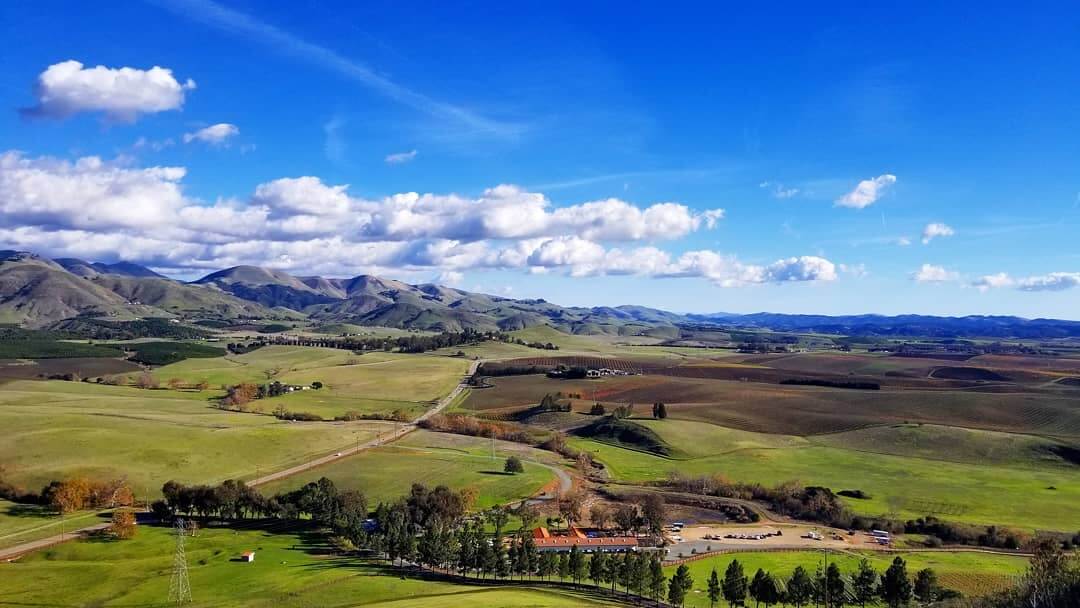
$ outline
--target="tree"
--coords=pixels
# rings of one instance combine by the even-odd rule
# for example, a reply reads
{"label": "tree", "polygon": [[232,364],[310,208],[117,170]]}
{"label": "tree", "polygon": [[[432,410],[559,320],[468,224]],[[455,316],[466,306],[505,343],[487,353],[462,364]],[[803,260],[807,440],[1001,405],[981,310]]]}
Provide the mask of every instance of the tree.
{"label": "tree", "polygon": [[314,381],[309,385],[315,390],[320,390],[324,386],[322,382],[318,381]]}
{"label": "tree", "polygon": [[167,386],[172,390],[178,390],[181,386],[182,383],[180,379],[175,377],[171,378],[167,381]]}
{"label": "tree", "polygon": [[600,503],[596,503],[591,507],[589,512],[592,525],[601,529],[605,529],[611,518],[611,512],[607,505]]}
{"label": "tree", "polygon": [[631,504],[622,504],[616,509],[613,517],[616,524],[620,530],[627,531],[632,531],[637,528],[638,520],[638,511],[636,506]]}
{"label": "tree", "polygon": [[570,569],[569,553],[560,553],[558,561],[558,574],[561,580],[563,580],[571,574]]}
{"label": "tree", "polygon": [[149,389],[155,389],[159,387],[159,382],[150,372],[142,372],[136,380],[136,385],[138,388]]}
{"label": "tree", "polygon": [[586,564],[583,555],[576,544],[571,547],[568,559],[568,568],[570,576],[575,585],[579,584],[586,574]]}
{"label": "tree", "polygon": [[826,569],[825,578],[825,589],[828,600],[828,605],[839,608],[844,605],[846,597],[846,589],[845,582],[838,567],[835,563],[830,563]]}
{"label": "tree", "polygon": [[911,600],[913,593],[912,583],[907,574],[906,563],[901,557],[897,556],[882,577],[881,588],[881,596],[890,607],[897,608],[907,603]]}
{"label": "tree", "polygon": [[715,566],[711,572],[708,584],[708,595],[710,602],[710,608],[715,608],[716,603],[721,599],[721,587],[718,575]]}
{"label": "tree", "polygon": [[658,419],[666,419],[667,415],[666,405],[662,402],[658,402],[653,404],[653,418]]}
{"label": "tree", "polygon": [[752,600],[759,604],[761,603],[761,586],[765,580],[765,571],[760,568],[754,574],[754,578],[750,580],[750,586],[746,588]]}
{"label": "tree", "polygon": [[537,571],[538,574],[544,581],[555,572],[557,568],[556,559],[556,555],[551,552],[546,552],[540,555]]}
{"label": "tree", "polygon": [[603,416],[606,414],[606,410],[605,406],[598,402],[592,405],[589,411],[590,414],[596,416]]}
{"label": "tree", "polygon": [[813,593],[813,582],[803,566],[797,566],[787,584],[787,592],[788,600],[798,608],[807,603],[812,599]]}
{"label": "tree", "polygon": [[589,562],[589,578],[598,588],[604,580],[604,574],[606,565],[605,562],[606,554],[602,552],[598,552],[593,554]]}
{"label": "tree", "polygon": [[742,605],[747,597],[748,586],[748,582],[742,566],[737,560],[733,560],[727,567],[722,587],[722,593],[729,606]]}
{"label": "tree", "polygon": [[650,561],[649,566],[649,582],[648,586],[650,594],[655,603],[663,595],[666,578],[663,571],[661,560],[658,556],[654,556]]}
{"label": "tree", "polygon": [[566,520],[568,528],[581,519],[581,512],[584,502],[584,495],[576,490],[562,496],[559,502],[559,509],[560,515]]}
{"label": "tree", "polygon": [[782,598],[782,593],[779,585],[772,574],[766,573],[760,584],[758,594],[758,600],[764,603],[767,607],[779,602]]}
{"label": "tree", "polygon": [[523,473],[524,469],[523,463],[519,457],[515,455],[511,455],[506,459],[504,467],[504,472],[512,474]]}
{"label": "tree", "polygon": [[134,537],[136,532],[136,520],[135,515],[130,509],[118,509],[112,513],[112,520],[109,530],[117,539],[129,539]]}
{"label": "tree", "polygon": [[682,606],[687,593],[692,588],[693,580],[689,573],[689,569],[685,564],[681,564],[677,569],[675,574],[671,579],[669,583],[668,602],[675,606]]}
{"label": "tree", "polygon": [[663,497],[659,494],[649,494],[645,496],[642,505],[642,517],[652,533],[658,533],[662,530],[666,516],[666,506]]}
{"label": "tree", "polygon": [[878,579],[878,574],[870,564],[868,560],[864,558],[860,562],[858,569],[852,580],[852,585],[854,598],[863,608],[869,602],[873,601],[875,596]]}
{"label": "tree", "polygon": [[939,593],[939,587],[936,574],[931,568],[925,568],[916,573],[913,589],[914,596],[920,603],[929,604],[935,601]]}

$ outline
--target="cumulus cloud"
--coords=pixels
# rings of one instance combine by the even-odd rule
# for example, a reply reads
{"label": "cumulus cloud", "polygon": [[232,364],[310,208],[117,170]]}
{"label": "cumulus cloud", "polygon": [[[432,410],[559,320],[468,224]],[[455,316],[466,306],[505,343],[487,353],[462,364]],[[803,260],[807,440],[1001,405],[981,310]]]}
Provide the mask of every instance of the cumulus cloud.
{"label": "cumulus cloud", "polygon": [[404,164],[410,162],[416,158],[418,151],[414,149],[409,151],[389,154],[383,160],[388,164]]}
{"label": "cumulus cloud", "polygon": [[1037,275],[1019,278],[1012,277],[1006,273],[999,273],[980,277],[970,284],[981,291],[998,288],[1013,288],[1024,291],[1060,291],[1080,286],[1080,272],[1054,272],[1044,275]]}
{"label": "cumulus cloud", "polygon": [[267,265],[297,272],[339,275],[384,269],[443,272],[446,284],[470,269],[510,269],[533,273],[560,272],[574,276],[630,274],[653,277],[701,277],[722,286],[836,280],[837,266],[823,258],[812,256],[786,258],[764,265],[742,263],[735,257],[704,249],[674,256],[650,243],[679,239],[695,231],[712,228],[724,216],[721,209],[695,211],[680,203],[664,202],[641,206],[614,198],[556,207],[542,194],[507,184],[493,187],[476,196],[408,192],[372,199],[351,196],[348,185],[330,185],[313,176],[282,178],[259,184],[248,198],[201,201],[184,194],[185,168],[168,166],[136,167],[128,160],[31,158],[14,151],[0,154],[0,245],[52,254],[94,258],[121,257],[162,267],[195,271],[241,264]]}
{"label": "cumulus cloud", "polygon": [[190,79],[183,83],[179,82],[169,69],[155,66],[147,70],[129,67],[111,68],[101,65],[89,69],[78,61],[68,60],[50,66],[38,76],[34,89],[37,105],[21,110],[25,116],[63,119],[81,112],[101,112],[107,119],[117,122],[134,122],[140,115],[180,109],[184,103],[185,92],[196,87],[195,82]]}
{"label": "cumulus cloud", "polygon": [[897,245],[904,247],[911,245],[911,240],[907,237],[900,237],[895,240]]}
{"label": "cumulus cloud", "polygon": [[860,209],[867,207],[879,200],[897,180],[896,176],[891,174],[884,174],[877,177],[860,181],[853,190],[845,194],[834,202],[837,206]]}
{"label": "cumulus cloud", "polygon": [[955,233],[954,229],[943,223],[929,223],[924,229],[922,235],[922,243],[925,245],[935,238],[953,236]]}
{"label": "cumulus cloud", "polygon": [[191,143],[196,141],[218,146],[226,144],[229,139],[239,134],[239,128],[235,125],[227,123],[218,123],[183,135],[183,139],[184,143]]}
{"label": "cumulus cloud", "polygon": [[457,271],[444,271],[435,278],[435,283],[440,285],[453,286],[460,285],[464,280],[464,273]]}
{"label": "cumulus cloud", "polygon": [[947,270],[942,266],[930,264],[923,264],[919,270],[915,271],[912,275],[913,280],[920,282],[946,282],[956,280],[958,277],[957,273]]}

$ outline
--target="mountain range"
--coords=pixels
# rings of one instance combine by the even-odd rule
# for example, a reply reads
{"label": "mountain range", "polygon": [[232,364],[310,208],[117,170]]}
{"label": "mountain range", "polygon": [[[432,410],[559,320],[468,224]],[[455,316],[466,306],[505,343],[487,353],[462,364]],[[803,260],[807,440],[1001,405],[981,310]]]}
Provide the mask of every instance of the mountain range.
{"label": "mountain range", "polygon": [[293,275],[277,270],[253,266],[238,266],[214,272],[192,282],[176,281],[132,262],[102,263],[69,258],[50,259],[27,252],[0,250],[0,322],[36,328],[81,315],[123,320],[145,317],[302,320],[440,331],[459,331],[464,329],[509,331],[547,324],[567,333],[585,334],[648,335],[673,339],[687,326],[704,325],[852,335],[963,337],[969,336],[1043,338],[1080,336],[1080,322],[1000,316],[939,317],[916,315],[891,316],[871,315],[837,316],[773,314],[681,314],[640,306],[563,307],[541,299],[513,299],[427,283],[415,285],[367,274],[345,279]]}

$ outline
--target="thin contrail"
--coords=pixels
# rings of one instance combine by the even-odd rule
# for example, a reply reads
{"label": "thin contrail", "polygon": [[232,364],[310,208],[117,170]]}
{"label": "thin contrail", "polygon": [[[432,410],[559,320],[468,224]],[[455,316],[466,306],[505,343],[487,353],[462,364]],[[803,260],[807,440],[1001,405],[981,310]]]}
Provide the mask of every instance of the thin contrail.
{"label": "thin contrail", "polygon": [[455,120],[476,131],[508,137],[518,134],[524,129],[522,125],[492,120],[461,107],[434,99],[397,83],[381,75],[363,63],[347,58],[328,48],[302,39],[275,26],[210,0],[148,0],[179,15],[202,23],[231,34],[245,36],[275,50],[337,73],[362,84],[389,98],[433,116]]}

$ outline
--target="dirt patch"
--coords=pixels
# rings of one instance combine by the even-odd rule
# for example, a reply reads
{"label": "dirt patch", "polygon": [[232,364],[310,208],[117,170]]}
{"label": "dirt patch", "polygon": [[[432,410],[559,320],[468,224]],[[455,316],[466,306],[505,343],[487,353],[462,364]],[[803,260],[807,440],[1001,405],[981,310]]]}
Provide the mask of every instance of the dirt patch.
{"label": "dirt patch", "polygon": [[965,367],[943,366],[934,369],[931,373],[931,377],[942,379],[976,381],[991,381],[1004,382],[1011,381],[1011,378],[987,369],[974,367]]}

